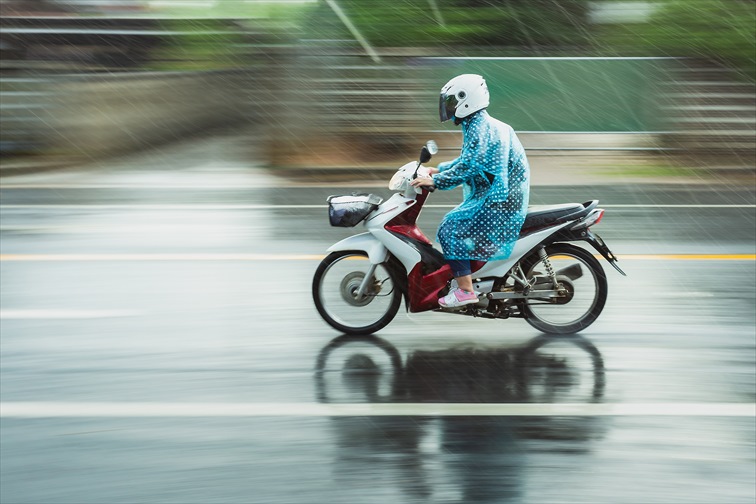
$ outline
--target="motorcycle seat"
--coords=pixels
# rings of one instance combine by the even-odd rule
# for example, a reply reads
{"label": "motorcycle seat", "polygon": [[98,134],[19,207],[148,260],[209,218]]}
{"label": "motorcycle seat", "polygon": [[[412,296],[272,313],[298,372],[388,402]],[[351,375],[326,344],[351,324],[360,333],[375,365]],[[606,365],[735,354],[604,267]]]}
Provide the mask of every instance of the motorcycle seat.
{"label": "motorcycle seat", "polygon": [[522,228],[521,235],[527,234],[536,230],[544,228],[558,223],[567,217],[576,218],[582,213],[588,210],[585,204],[571,203],[566,204],[539,206],[533,206],[528,208],[528,212]]}

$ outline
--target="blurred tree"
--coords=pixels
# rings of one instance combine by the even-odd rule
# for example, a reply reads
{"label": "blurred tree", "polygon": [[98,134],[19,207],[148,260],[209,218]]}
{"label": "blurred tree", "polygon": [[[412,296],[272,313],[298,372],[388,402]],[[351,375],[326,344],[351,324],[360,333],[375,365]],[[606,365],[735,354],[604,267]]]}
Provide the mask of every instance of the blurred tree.
{"label": "blurred tree", "polygon": [[[336,0],[340,7],[371,45],[387,47],[418,46],[439,46],[474,47],[494,45],[533,48],[544,46],[584,44],[588,39],[586,27],[589,0]],[[326,2],[322,2],[312,11],[305,28],[313,38],[330,39],[350,39],[351,35]]]}
{"label": "blurred tree", "polygon": [[243,66],[246,62],[238,47],[245,40],[233,22],[219,19],[173,19],[162,22],[162,28],[177,34],[170,37],[166,37],[163,45],[154,51],[151,56],[152,60],[148,67],[158,70],[208,70],[228,68]]}
{"label": "blurred tree", "polygon": [[756,0],[663,0],[658,6],[648,23],[613,26],[603,38],[614,51],[625,54],[651,54],[680,57],[685,56],[717,60],[740,68],[752,79],[756,78]]}

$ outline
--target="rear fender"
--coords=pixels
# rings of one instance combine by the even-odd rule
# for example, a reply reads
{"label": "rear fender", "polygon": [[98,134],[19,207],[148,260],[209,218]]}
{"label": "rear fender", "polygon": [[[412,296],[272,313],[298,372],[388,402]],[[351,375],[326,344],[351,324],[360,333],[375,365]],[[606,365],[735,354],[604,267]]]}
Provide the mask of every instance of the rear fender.
{"label": "rear fender", "polygon": [[583,239],[592,245],[618,272],[624,276],[627,276],[625,272],[617,265],[617,259],[602,239],[598,235],[593,233],[589,230],[586,230],[585,235]]}
{"label": "rear fender", "polygon": [[555,238],[547,243],[542,243],[545,245],[556,242],[563,241],[585,241],[594,247],[610,264],[617,271],[624,276],[628,276],[617,264],[618,259],[611,251],[601,237],[594,233],[589,229],[584,229],[576,230],[566,229],[553,237]]}

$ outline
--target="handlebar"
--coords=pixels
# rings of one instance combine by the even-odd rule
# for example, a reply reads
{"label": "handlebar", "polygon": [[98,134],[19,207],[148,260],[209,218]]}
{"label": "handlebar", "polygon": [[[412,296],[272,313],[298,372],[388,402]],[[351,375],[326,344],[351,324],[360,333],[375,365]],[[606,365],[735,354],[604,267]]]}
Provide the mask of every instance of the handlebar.
{"label": "handlebar", "polygon": [[[428,190],[428,192],[433,192],[437,189],[436,188],[435,186],[424,186],[422,187]],[[417,169],[416,170],[414,174],[413,173],[412,180],[413,180],[418,178]],[[420,165],[418,162],[418,169]]]}

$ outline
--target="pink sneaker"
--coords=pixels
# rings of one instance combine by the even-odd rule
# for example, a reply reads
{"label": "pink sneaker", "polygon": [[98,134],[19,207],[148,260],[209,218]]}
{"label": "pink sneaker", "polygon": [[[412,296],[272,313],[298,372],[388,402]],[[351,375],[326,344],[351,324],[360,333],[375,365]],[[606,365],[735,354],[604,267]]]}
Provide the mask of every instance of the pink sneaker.
{"label": "pink sneaker", "polygon": [[477,303],[479,300],[477,294],[464,291],[458,288],[456,288],[444,297],[439,299],[439,305],[443,308],[455,308]]}

